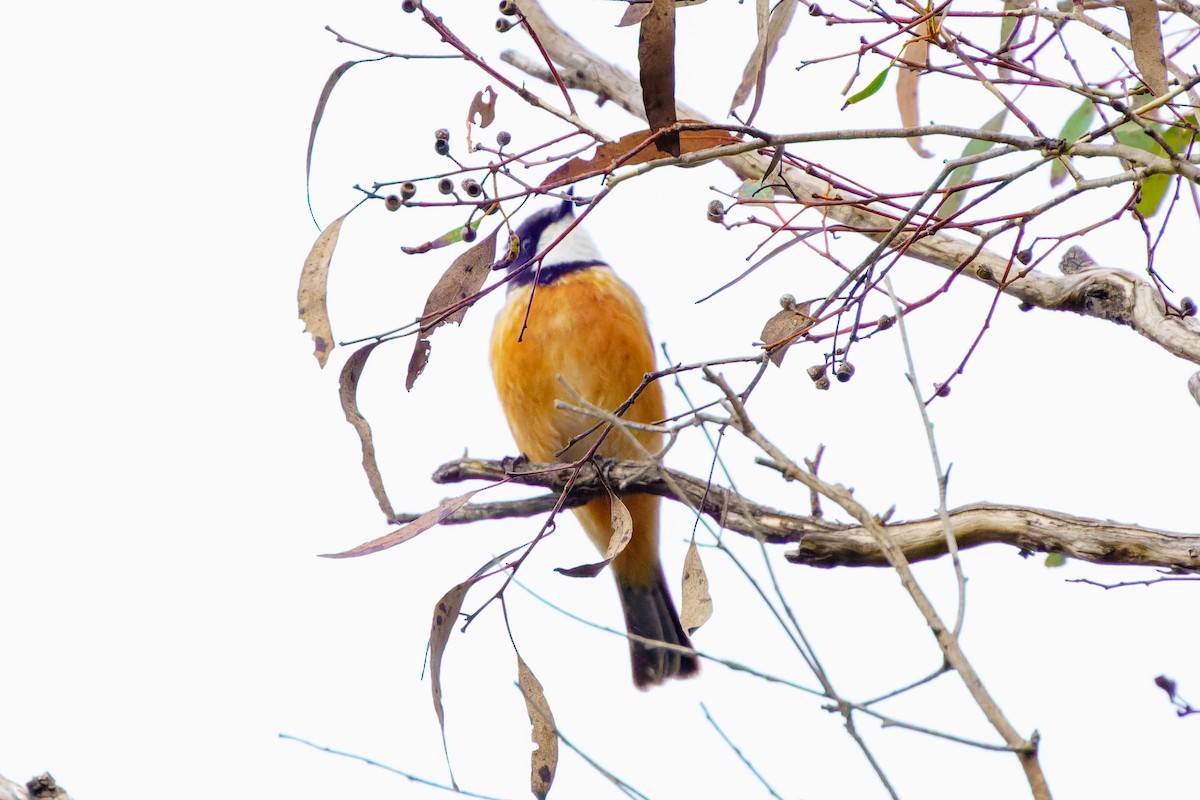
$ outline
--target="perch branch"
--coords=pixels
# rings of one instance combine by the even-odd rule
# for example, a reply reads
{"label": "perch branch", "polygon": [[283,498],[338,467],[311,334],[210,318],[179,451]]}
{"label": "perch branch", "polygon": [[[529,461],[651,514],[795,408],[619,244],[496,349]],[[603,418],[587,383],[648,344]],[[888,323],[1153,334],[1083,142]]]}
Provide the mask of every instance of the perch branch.
{"label": "perch branch", "polygon": [[[873,534],[861,526],[788,513],[750,501],[731,490],[676,470],[664,470],[675,485],[640,462],[605,462],[599,467],[587,465],[579,473],[575,487],[563,507],[574,507],[606,493],[600,471],[618,494],[652,494],[681,502],[677,492],[724,528],[772,544],[797,544],[786,556],[793,563],[819,567],[889,565]],[[978,503],[952,509],[949,514],[958,548],[968,549],[987,544],[1004,544],[1025,553],[1059,553],[1089,563],[1154,567],[1181,572],[1200,572],[1200,534],[1177,533],[1027,507]],[[498,480],[512,474],[511,482],[549,489],[553,494],[521,500],[467,504],[443,524],[462,524],[491,519],[532,516],[552,510],[570,475],[570,470],[546,471],[543,465],[523,464],[510,474],[504,462],[465,458],[441,465],[432,476],[436,483],[454,483],[470,480]],[[910,563],[941,557],[947,553],[946,535],[938,516],[886,524],[889,536]],[[397,515],[398,521],[407,521],[416,515]]]}

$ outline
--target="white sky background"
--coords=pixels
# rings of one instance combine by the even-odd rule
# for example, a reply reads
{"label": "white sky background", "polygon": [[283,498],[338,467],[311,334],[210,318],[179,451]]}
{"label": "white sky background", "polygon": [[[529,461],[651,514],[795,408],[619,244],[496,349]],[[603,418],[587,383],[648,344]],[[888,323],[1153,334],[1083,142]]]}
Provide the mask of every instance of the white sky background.
{"label": "white sky background", "polygon": [[[2,398],[0,572],[0,773],[19,781],[47,769],[76,797],[445,796],[374,769],[276,738],[283,731],[439,780],[447,778],[422,664],[433,602],[490,557],[531,536],[537,520],[435,529],[386,554],[347,562],[317,559],[385,532],[335,395],[343,349],[319,372],[294,308],[298,272],[316,232],[306,212],[302,169],[311,113],[324,80],[339,62],[363,56],[322,29],[397,51],[443,53],[430,30],[394,3],[221,4],[164,12],[161,4],[21,4],[10,11],[3,49],[7,122],[2,157],[5,290],[0,305],[9,351]],[[1175,530],[1195,530],[1197,409],[1184,388],[1191,366],[1114,325],[1037,311],[1023,315],[1004,297],[987,336],[949,398],[932,406],[943,458],[954,463],[950,502],[1012,502]],[[964,647],[1016,727],[1041,732],[1044,769],[1058,797],[1173,796],[1194,785],[1195,722],[1177,720],[1152,679],[1164,671],[1200,697],[1194,590],[1187,583],[1108,592],[1064,580],[1151,578],[1151,572],[1071,564],[1055,571],[998,546],[963,556],[970,580]],[[813,698],[707,665],[700,679],[639,694],[630,684],[625,643],[572,622],[514,589],[508,606],[518,647],[542,682],[564,734],[649,797],[766,795],[704,720],[700,701],[784,797],[884,796],[840,722]],[[678,360],[747,353],[781,293],[821,294],[832,272],[798,247],[710,303],[693,302],[743,269],[757,231],[728,232],[703,220],[709,185],[736,186],[717,165],[625,183],[589,219],[589,230],[647,303],[654,332]],[[798,347],[768,377],[750,409],[768,434],[798,459],[827,444],[823,476],[850,484],[873,510],[922,517],[936,505],[932,473],[894,334],[855,347],[856,379],[819,394],[802,371],[820,352]],[[430,484],[430,471],[464,451],[491,458],[514,453],[486,371],[486,347],[495,297],[434,337],[432,362],[412,395],[403,392],[408,340],[375,352],[360,394],[395,506],[417,512],[460,490]],[[393,62],[355,67],[336,89],[314,152],[313,207],[324,225],[358,199],[351,185],[434,173],[433,129],[449,127],[459,155],[468,100],[490,80],[463,63]],[[769,553],[788,598],[840,691],[862,700],[921,676],[941,662],[932,639],[889,571],[795,568]],[[498,605],[450,642],[444,670],[448,739],[461,786],[501,797],[528,797],[528,726]],[[385,210],[365,207],[344,225],[329,292],[336,338],[358,338],[411,321],[454,251],[407,258],[398,251],[461,223],[461,215]],[[862,718],[860,728],[903,797],[1021,797],[1028,793],[1015,759],[876,725]],[[870,102],[838,113],[847,63],[795,74],[791,68],[831,34],[801,14],[772,74],[777,106],[759,122],[780,131],[898,124],[890,86]],[[713,0],[680,16],[680,99],[721,116],[753,40],[753,7]],[[696,646],[812,686],[814,682],[727,560],[706,552],[717,610]],[[910,323],[924,386],[948,376],[983,322],[991,294],[966,280]],[[613,627],[621,621],[610,579],[566,580],[550,569],[591,559],[590,547],[567,520],[523,568],[521,578],[562,606]],[[916,723],[995,741],[953,676],[883,709]],[[902,143],[855,150],[860,179],[921,186],[962,143],[935,141],[938,158],[922,162]],[[549,5],[551,12],[626,67],[635,64],[636,32],[612,29],[617,6],[587,0]],[[438,3],[449,24],[485,52],[534,48],[522,33],[492,34],[492,3]],[[760,501],[803,510],[808,495],[753,466],[750,449],[730,439],[724,447],[744,491]],[[1159,267],[1181,293],[1195,293],[1195,224],[1165,239]],[[1131,224],[1090,235],[1083,243],[1103,264],[1138,268],[1143,240]],[[558,131],[502,92],[498,120],[520,147]],[[616,796],[580,758],[564,752],[555,796]],[[678,575],[691,519],[667,503],[663,552],[669,575]],[[996,108],[956,86],[937,120],[981,124]],[[626,114],[575,98],[589,122],[615,136],[638,127]],[[917,569],[948,618],[955,598],[948,563]],[[945,279],[929,267],[905,266],[899,291],[916,298]],[[703,475],[709,460],[698,438],[671,454],[671,465]],[[763,578],[757,546],[739,541],[737,553]],[[1070,108],[1047,108],[1042,119],[1053,133]],[[693,396],[712,395],[693,377]]]}

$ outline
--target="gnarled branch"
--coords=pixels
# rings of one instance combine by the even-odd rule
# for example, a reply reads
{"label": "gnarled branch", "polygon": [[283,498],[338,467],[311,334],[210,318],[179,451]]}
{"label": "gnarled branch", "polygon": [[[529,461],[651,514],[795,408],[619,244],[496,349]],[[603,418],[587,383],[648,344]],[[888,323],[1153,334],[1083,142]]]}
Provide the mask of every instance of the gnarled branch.
{"label": "gnarled branch", "polygon": [[[977,503],[949,511],[959,549],[994,543],[1016,547],[1021,553],[1058,553],[1091,563],[1156,567],[1178,571],[1200,571],[1200,534],[1177,533],[1026,507]],[[724,528],[774,544],[798,544],[786,557],[794,563],[820,567],[889,565],[870,532],[861,526],[783,512],[751,501],[730,490],[676,470],[665,470],[689,502]],[[640,462],[608,462],[584,466],[564,507],[574,507],[606,493],[602,478],[619,494],[646,493],[680,501],[661,473]],[[511,475],[512,482],[546,488],[558,493],[565,487],[573,467],[552,468],[542,465],[464,458],[441,465],[432,476],[437,483],[455,483],[468,480],[498,480]],[[886,524],[885,530],[910,562],[933,559],[947,554],[946,540],[939,518],[935,517]],[[531,516],[552,510],[557,493],[528,499],[468,504],[446,520],[444,524],[462,524],[490,519]],[[410,520],[417,515],[399,515],[398,521]]]}

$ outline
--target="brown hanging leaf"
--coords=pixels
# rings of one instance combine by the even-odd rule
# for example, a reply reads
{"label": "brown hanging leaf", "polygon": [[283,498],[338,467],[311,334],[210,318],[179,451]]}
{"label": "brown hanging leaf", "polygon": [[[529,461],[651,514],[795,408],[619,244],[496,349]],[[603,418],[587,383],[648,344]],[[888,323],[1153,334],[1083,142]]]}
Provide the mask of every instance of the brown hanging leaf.
{"label": "brown hanging leaf", "polygon": [[1167,77],[1159,13],[1155,0],[1123,0],[1122,4],[1127,17],[1135,63],[1147,88],[1156,96],[1161,96],[1167,93]]}
{"label": "brown hanging leaf", "polygon": [[[477,92],[470,106],[467,119],[468,124],[473,123],[477,115],[480,120],[476,123],[481,128],[486,128],[495,120],[495,106],[497,99],[497,94],[489,84],[485,89]],[[488,100],[484,100],[484,92],[488,92]]]}
{"label": "brown hanging leaf", "polygon": [[338,559],[358,557],[375,553],[400,544],[441,523],[468,502],[480,489],[475,489],[457,497],[447,499],[434,508],[396,530],[346,551],[330,554],[322,554],[321,557]]}
{"label": "brown hanging leaf", "polygon": [[[576,157],[552,171],[542,182],[541,187],[549,187],[576,180],[594,174],[604,174],[616,168],[618,159],[629,156],[621,161],[621,166],[629,166],[671,157],[667,153],[660,151],[652,145],[632,152],[654,133],[650,130],[639,130],[626,135],[615,141],[601,144],[591,158]],[[680,153],[696,152],[741,142],[726,130],[680,131]]]}
{"label": "brown hanging leaf", "polygon": [[455,259],[434,286],[427,298],[422,315],[422,326],[410,360],[406,381],[406,390],[411,391],[416,381],[428,362],[431,350],[429,339],[433,331],[440,326],[452,322],[460,325],[465,316],[470,304],[465,304],[445,316],[440,316],[449,308],[476,294],[484,283],[494,261],[497,236],[500,229],[498,226],[492,233]]}
{"label": "brown hanging leaf", "polygon": [[651,4],[650,0],[630,0],[627,5],[626,9],[616,27],[625,27],[640,23],[649,13],[651,9]]}
{"label": "brown hanging leaf", "polygon": [[424,370],[428,363],[431,351],[431,344],[427,339],[421,338],[416,341],[409,363],[406,378],[406,390],[411,391],[418,377]]}
{"label": "brown hanging leaf", "polygon": [[372,490],[383,512],[390,524],[394,520],[395,514],[384,487],[375,456],[371,427],[359,411],[357,404],[357,390],[359,381],[366,362],[371,353],[381,342],[376,342],[360,348],[348,359],[342,370],[339,381],[339,396],[346,419],[355,429],[360,439],[362,450],[362,464]]}
{"label": "brown hanging leaf", "polygon": [[[919,123],[918,85],[921,72],[917,69],[901,66],[897,79],[897,103],[903,127],[916,127]],[[916,39],[910,41],[904,52],[905,61],[923,65],[928,65],[929,41],[924,39]],[[909,137],[907,141],[911,148],[922,158],[930,158],[935,154],[923,147],[921,137]]]}
{"label": "brown hanging leaf", "polygon": [[[347,61],[336,68],[330,75],[320,95],[311,124],[306,157],[306,196],[309,195],[309,184],[312,156],[316,134],[329,98],[334,88],[343,75],[352,67],[361,62],[357,61]],[[311,196],[309,202],[311,212]]]}
{"label": "brown hanging leaf", "polygon": [[591,578],[599,574],[625,549],[632,537],[633,525],[630,513],[622,500],[609,490],[612,533],[602,561],[569,568],[556,568],[557,572],[569,577]]}
{"label": "brown hanging leaf", "polygon": [[765,347],[782,341],[770,351],[769,358],[776,366],[780,366],[787,350],[795,341],[802,332],[812,327],[815,321],[808,313],[811,306],[811,300],[797,305],[792,295],[784,295],[781,299],[782,310],[778,312],[769,319],[764,327],[760,337]]}
{"label": "brown hanging leaf", "polygon": [[433,615],[429,645],[429,664],[432,696],[435,713],[439,722],[445,756],[454,790],[458,792],[458,787],[453,775],[445,735],[445,722],[440,671],[443,654],[456,623],[468,590],[476,579],[472,578],[453,587],[436,603]]}
{"label": "brown hanging leaf", "polygon": [[692,541],[685,557],[682,582],[681,625],[690,636],[712,617],[713,606],[706,574],[702,564],[696,544]]}
{"label": "brown hanging leaf", "polygon": [[[755,112],[761,102],[767,69],[777,50],[780,42],[793,20],[799,4],[798,0],[784,0],[772,9],[765,27],[760,25],[759,39],[744,69],[742,79],[734,94],[729,111],[730,116],[748,99],[751,89],[755,90]],[[752,120],[755,115],[753,111],[747,119]]]}
{"label": "brown hanging leaf", "polygon": [[518,676],[518,685],[524,697],[532,728],[531,738],[536,747],[531,754],[531,792],[540,800],[545,800],[550,790],[555,775],[558,758],[558,741],[556,725],[541,684],[518,652],[517,656]]}
{"label": "brown hanging leaf", "polygon": [[299,317],[305,324],[305,331],[311,333],[314,341],[314,354],[322,368],[325,364],[334,346],[334,342],[326,303],[328,272],[342,224],[350,212],[328,224],[315,241],[303,267],[298,290]]}
{"label": "brown hanging leaf", "polygon": [[[641,22],[638,52],[643,103],[648,125],[652,131],[673,125],[677,119],[675,97],[675,0],[651,0],[651,9]],[[678,133],[672,133],[658,139],[659,148],[674,156],[680,155],[680,142]]]}

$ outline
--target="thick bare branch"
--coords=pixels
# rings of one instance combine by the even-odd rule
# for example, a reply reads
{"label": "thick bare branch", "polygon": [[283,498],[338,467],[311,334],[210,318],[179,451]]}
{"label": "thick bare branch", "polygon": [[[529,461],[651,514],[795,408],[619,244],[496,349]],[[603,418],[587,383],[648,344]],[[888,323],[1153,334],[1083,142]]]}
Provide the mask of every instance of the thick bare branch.
{"label": "thick bare branch", "polygon": [[[1033,508],[979,503],[960,507],[948,512],[960,550],[993,543],[1015,547],[1023,554],[1037,552],[1056,553],[1097,564],[1131,565],[1200,572],[1200,534],[1177,533]],[[734,492],[679,471],[665,470],[687,499],[724,528],[774,544],[799,544],[786,558],[794,563],[820,567],[889,565],[872,534],[863,526],[786,513],[748,500]],[[437,483],[453,483],[469,480],[498,480],[515,473],[512,482],[551,489],[555,494],[524,500],[469,504],[454,514],[443,524],[461,524],[490,519],[532,516],[552,510],[572,471],[568,467],[552,472],[540,465],[465,458],[442,465],[433,476]],[[947,544],[941,521],[935,516],[885,525],[890,538],[911,563],[945,556]],[[639,462],[607,462],[600,469],[618,494],[649,493],[679,501],[665,477]],[[606,492],[597,468],[589,465],[582,470],[564,507],[579,505]]]}
{"label": "thick bare branch", "polygon": [[[1055,276],[1032,271],[1018,278],[1019,270],[1009,259],[947,234],[935,233],[911,242],[905,233],[895,237],[890,245],[921,261],[953,271],[971,264],[962,274],[993,286],[1002,281],[1002,291],[1029,305],[1051,310],[1063,310],[1127,325],[1176,356],[1200,364],[1200,321],[1182,316],[1165,307],[1152,284],[1132,272],[1113,269],[1094,270],[1071,276]],[[535,0],[520,0],[520,6],[552,60],[563,66],[563,78],[567,85],[584,89],[639,115],[640,86],[633,76],[600,58],[552,23]],[[883,239],[894,224],[893,218],[871,211],[868,197],[860,205],[838,204],[822,206],[828,217],[878,242]],[[801,202],[822,200],[830,190],[829,185],[815,176],[783,166],[784,177]],[[743,152],[721,159],[742,180],[759,180],[771,167],[771,159],[756,152]],[[699,111],[679,103],[678,114],[681,119],[707,120]],[[506,51],[501,58],[519,68],[528,67],[529,61],[518,54]]]}

